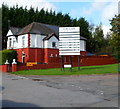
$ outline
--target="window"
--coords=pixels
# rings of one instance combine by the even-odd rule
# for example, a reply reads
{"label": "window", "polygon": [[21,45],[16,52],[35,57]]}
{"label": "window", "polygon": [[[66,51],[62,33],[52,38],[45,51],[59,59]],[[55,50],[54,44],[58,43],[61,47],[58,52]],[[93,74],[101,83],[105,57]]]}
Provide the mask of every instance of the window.
{"label": "window", "polygon": [[25,46],[25,36],[23,36],[22,39],[22,46]]}
{"label": "window", "polygon": [[13,47],[15,47],[15,42],[16,42],[14,38],[13,40]]}
{"label": "window", "polygon": [[56,42],[52,42],[52,47],[56,47]]}
{"label": "window", "polygon": [[12,45],[12,38],[10,38],[9,41],[9,47],[13,46]]}

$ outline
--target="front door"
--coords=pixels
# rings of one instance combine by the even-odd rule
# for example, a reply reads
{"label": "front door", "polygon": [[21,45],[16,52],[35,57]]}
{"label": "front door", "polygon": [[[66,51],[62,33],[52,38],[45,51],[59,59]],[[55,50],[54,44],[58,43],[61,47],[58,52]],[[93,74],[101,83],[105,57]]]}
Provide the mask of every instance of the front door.
{"label": "front door", "polygon": [[25,63],[25,54],[22,54],[22,63]]}

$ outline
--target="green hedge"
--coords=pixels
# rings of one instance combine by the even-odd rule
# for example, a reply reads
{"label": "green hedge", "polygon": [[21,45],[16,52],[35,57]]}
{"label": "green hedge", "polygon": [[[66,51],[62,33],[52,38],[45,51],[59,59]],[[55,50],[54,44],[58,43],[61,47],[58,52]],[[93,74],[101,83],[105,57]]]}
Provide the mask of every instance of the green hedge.
{"label": "green hedge", "polygon": [[7,49],[0,51],[0,62],[1,60],[0,64],[5,64],[5,63],[7,59],[10,64],[11,64],[14,58],[15,59],[16,59],[17,62],[17,52],[14,50],[5,50]]}

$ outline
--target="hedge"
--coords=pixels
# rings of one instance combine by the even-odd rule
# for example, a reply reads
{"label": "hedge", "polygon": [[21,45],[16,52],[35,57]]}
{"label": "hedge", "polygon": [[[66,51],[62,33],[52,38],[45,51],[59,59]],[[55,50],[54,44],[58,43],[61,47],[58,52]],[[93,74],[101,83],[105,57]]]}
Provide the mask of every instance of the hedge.
{"label": "hedge", "polygon": [[16,59],[17,62],[17,52],[14,50],[5,50],[7,49],[0,51],[0,60],[1,60],[0,64],[3,64],[1,65],[5,64],[5,63],[7,59],[10,64],[11,64],[14,58],[15,59]]}

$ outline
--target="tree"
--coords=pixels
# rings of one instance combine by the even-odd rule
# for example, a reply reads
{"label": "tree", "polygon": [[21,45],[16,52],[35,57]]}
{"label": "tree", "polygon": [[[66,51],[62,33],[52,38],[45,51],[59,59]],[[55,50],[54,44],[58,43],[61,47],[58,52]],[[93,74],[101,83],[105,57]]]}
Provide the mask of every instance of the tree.
{"label": "tree", "polygon": [[80,28],[80,35],[88,39],[89,39],[89,23],[84,19],[86,18],[81,17],[83,18],[80,18],[77,22],[77,24]]}
{"label": "tree", "polygon": [[99,53],[101,50],[105,45],[104,41],[105,43],[104,36],[102,26],[102,24],[100,24],[100,25],[96,27],[94,33],[93,31],[94,43],[94,51],[95,53]]}
{"label": "tree", "polygon": [[115,16],[111,21],[110,19],[111,23],[110,23],[112,26],[111,31],[113,31],[113,33],[120,35],[120,14],[117,16],[116,14]]}
{"label": "tree", "polygon": [[109,31],[106,35],[106,37],[104,37],[104,47],[101,48],[101,53],[105,53],[110,55],[114,52],[113,51],[111,44],[112,33],[110,32]]}
{"label": "tree", "polygon": [[93,39],[92,37],[92,33],[91,32],[89,22],[88,24],[87,20],[84,20],[86,19],[82,17],[77,21],[77,25],[75,25],[80,27],[80,35],[86,38],[87,39],[86,44],[87,42],[86,46],[86,50],[90,52],[92,52],[91,46],[92,48],[92,43],[91,43]]}
{"label": "tree", "polygon": [[114,50],[114,53],[117,55],[119,63],[120,61],[120,13],[119,15],[115,15],[115,16],[111,21],[110,23],[112,27],[111,30],[113,32],[112,37],[111,44]]}

